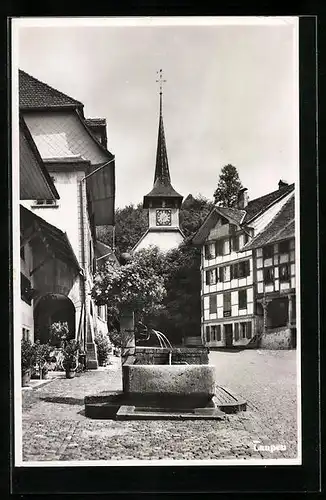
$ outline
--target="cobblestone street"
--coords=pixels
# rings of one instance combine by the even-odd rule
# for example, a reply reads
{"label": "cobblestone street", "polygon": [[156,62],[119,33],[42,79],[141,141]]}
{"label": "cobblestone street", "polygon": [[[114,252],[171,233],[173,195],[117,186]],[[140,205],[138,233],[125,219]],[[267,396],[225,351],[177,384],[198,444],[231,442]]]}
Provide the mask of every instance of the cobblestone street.
{"label": "cobblestone street", "polygon": [[[296,430],[296,351],[264,351],[244,350],[237,352],[210,352],[210,362],[216,365],[218,383],[244,397],[248,403],[248,411],[229,416],[223,421],[136,421],[122,422],[106,420],[92,420],[84,417],[84,396],[107,390],[121,390],[121,374],[116,357],[112,366],[96,371],[90,371],[71,380],[58,378],[36,389],[23,390],[23,461],[117,460],[140,459],[207,459],[296,458],[297,451]],[[285,445],[286,450],[273,451],[255,451],[255,441],[262,445]]]}

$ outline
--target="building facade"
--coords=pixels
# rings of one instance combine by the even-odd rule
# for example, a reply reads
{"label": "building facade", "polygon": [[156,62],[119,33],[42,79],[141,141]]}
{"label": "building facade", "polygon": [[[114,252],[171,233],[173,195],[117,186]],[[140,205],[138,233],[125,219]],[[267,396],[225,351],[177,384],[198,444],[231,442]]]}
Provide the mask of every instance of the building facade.
{"label": "building facade", "polygon": [[[59,266],[58,251],[53,254],[57,264],[56,269],[49,269],[50,262],[39,263],[39,273],[43,272],[43,282],[39,283],[33,300],[34,324],[34,337],[45,341],[44,332],[52,321],[64,320],[70,309],[70,328],[84,345],[87,352],[87,363],[89,368],[97,368],[97,358],[94,338],[99,324],[98,311],[90,297],[90,291],[93,285],[93,276],[96,266],[96,226],[114,225],[114,204],[115,192],[114,157],[106,148],[106,135],[103,131],[105,124],[102,119],[89,122],[84,117],[83,104],[47,85],[22,71],[19,75],[20,91],[20,111],[45,167],[61,199],[45,197],[41,198],[24,199],[21,204],[37,218],[37,223],[42,226],[42,231],[53,236],[51,243],[64,239],[67,244],[60,247],[60,252],[74,254],[78,268],[72,280],[70,271]],[[50,309],[53,313],[44,318]]]}
{"label": "building facade", "polygon": [[249,202],[245,188],[240,192],[237,208],[215,206],[193,238],[193,243],[202,247],[201,269],[202,329],[201,333],[204,344],[211,347],[221,347],[242,346],[254,343],[261,328],[261,318],[257,308],[256,300],[258,289],[256,284],[257,274],[255,255],[250,244],[264,229],[282,209],[293,193],[294,185],[280,184],[278,190],[262,197]]}
{"label": "building facade", "polygon": [[265,229],[243,248],[246,252],[252,250],[254,267],[257,322],[257,344],[262,347],[271,348],[296,348],[296,275],[295,252],[295,226],[294,193],[290,198],[277,215]]}

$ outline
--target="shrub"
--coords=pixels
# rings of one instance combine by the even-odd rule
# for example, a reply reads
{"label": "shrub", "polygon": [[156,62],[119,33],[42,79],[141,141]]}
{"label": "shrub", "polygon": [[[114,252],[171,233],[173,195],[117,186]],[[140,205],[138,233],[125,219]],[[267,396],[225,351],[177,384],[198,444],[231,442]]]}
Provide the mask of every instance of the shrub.
{"label": "shrub", "polygon": [[33,364],[34,357],[34,353],[33,346],[31,342],[31,341],[22,339],[21,344],[21,367],[23,372],[31,368]]}
{"label": "shrub", "polygon": [[95,335],[95,342],[97,346],[98,361],[100,366],[104,366],[107,363],[109,355],[112,351],[112,348],[108,335],[101,333],[99,333]]}
{"label": "shrub", "polygon": [[68,323],[66,322],[59,322],[61,321],[53,323],[52,324],[49,329],[50,339],[50,341],[51,345],[55,346],[59,346],[63,343],[67,341],[69,336],[69,330]]}

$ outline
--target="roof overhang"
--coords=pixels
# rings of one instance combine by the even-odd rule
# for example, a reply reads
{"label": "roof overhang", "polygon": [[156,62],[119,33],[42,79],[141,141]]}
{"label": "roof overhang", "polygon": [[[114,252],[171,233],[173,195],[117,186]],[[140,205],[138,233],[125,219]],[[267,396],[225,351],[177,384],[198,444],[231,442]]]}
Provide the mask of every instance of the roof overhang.
{"label": "roof overhang", "polygon": [[48,172],[42,160],[38,150],[25,122],[22,116],[20,116],[20,123],[19,127],[20,141],[20,199],[22,200],[61,199]]}
{"label": "roof overhang", "polygon": [[77,273],[82,272],[80,265],[68,238],[67,234],[56,227],[50,224],[43,219],[36,215],[31,211],[21,205],[20,208],[20,217],[21,231],[23,234],[27,232],[31,238],[34,237],[39,237],[53,255],[53,257],[67,263],[71,266],[74,267]]}

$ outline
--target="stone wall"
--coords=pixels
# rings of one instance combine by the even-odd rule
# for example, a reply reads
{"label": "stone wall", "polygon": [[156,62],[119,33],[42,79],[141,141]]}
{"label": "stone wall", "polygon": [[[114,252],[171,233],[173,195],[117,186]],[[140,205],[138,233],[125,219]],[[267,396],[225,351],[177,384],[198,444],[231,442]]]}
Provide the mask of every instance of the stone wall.
{"label": "stone wall", "polygon": [[285,327],[277,328],[270,330],[265,334],[263,334],[261,339],[260,346],[261,349],[291,349],[291,332],[290,328]]}
{"label": "stone wall", "polygon": [[[198,348],[192,348],[183,347],[179,348],[173,348],[172,353],[172,364],[180,364],[184,363],[191,364],[201,364],[205,365],[208,364],[208,349],[204,347]],[[147,365],[152,364],[169,364],[169,355],[171,351],[169,348],[141,347],[136,347],[135,352],[135,359],[134,364],[143,364]]]}

